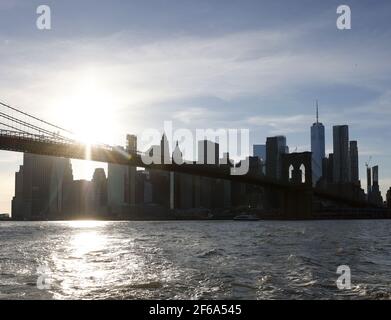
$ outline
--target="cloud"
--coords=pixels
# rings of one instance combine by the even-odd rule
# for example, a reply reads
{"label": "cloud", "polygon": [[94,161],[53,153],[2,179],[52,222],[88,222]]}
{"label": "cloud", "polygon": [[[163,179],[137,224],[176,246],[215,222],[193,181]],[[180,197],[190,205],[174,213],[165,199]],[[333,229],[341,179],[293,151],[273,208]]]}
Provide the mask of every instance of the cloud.
{"label": "cloud", "polygon": [[391,90],[386,90],[379,95],[375,100],[360,106],[351,110],[350,111],[350,112],[354,112],[360,114],[371,114],[375,116],[378,115],[384,115],[391,116]]}
{"label": "cloud", "polygon": [[295,132],[299,132],[308,131],[308,126],[314,118],[308,115],[304,115],[286,116],[282,115],[280,116],[258,116],[250,117],[246,120],[249,124],[261,127],[265,127],[269,129],[271,133],[276,134],[286,134]]}
{"label": "cloud", "polygon": [[[231,100],[241,96],[256,95],[267,96],[300,88],[306,85],[317,83],[324,84],[355,84],[359,86],[372,87],[379,72],[383,74],[390,71],[389,64],[384,63],[387,58],[380,53],[375,57],[364,50],[352,53],[352,49],[330,48],[326,51],[322,48],[305,47],[307,32],[299,29],[279,31],[249,31],[212,37],[179,36],[167,39],[151,39],[147,42],[132,41],[134,36],[122,33],[103,38],[56,41],[45,43],[13,43],[0,57],[7,62],[2,64],[1,71],[8,75],[7,79],[0,79],[3,85],[11,84],[11,95],[19,94],[21,90],[41,89],[49,96],[58,93],[58,87],[66,87],[66,81],[73,78],[88,67],[96,68],[99,77],[104,77],[121,99],[135,106],[153,105],[165,101],[202,96],[214,96],[224,100]],[[19,88],[15,90],[15,84],[19,84]],[[360,68],[354,67],[358,63]]]}
{"label": "cloud", "polygon": [[[359,88],[378,88],[379,79],[391,71],[381,51],[373,56],[366,49],[354,50],[355,46],[327,48],[306,45],[311,33],[302,27],[289,30],[253,30],[206,37],[180,35],[169,38],[154,38],[150,36],[140,39],[130,32],[122,32],[101,38],[51,40],[46,42],[28,41],[11,41],[0,55],[3,62],[0,68],[0,97],[11,104],[22,106],[26,110],[48,118],[55,123],[64,124],[64,102],[76,92],[84,89],[77,87],[79,79],[92,74],[100,84],[98,94],[110,97],[109,105],[112,114],[122,115],[109,122],[107,118],[107,126],[113,128],[117,135],[128,130],[130,120],[134,131],[138,131],[150,123],[162,120],[155,115],[165,113],[162,104],[174,103],[177,108],[170,108],[171,117],[190,125],[198,119],[219,121],[207,104],[186,109],[176,102],[211,96],[228,103],[246,97],[277,97],[307,90],[308,86],[355,85]],[[277,118],[271,117],[259,124],[260,116],[249,117],[246,113],[246,105],[239,104],[218,111],[227,123],[270,126],[270,134],[285,134],[303,131],[303,124],[309,125],[313,120],[306,116],[297,118],[281,108],[274,109]],[[260,105],[257,113],[262,114],[265,106]]]}
{"label": "cloud", "polygon": [[176,112],[173,116],[174,119],[181,121],[186,124],[188,124],[195,121],[206,120],[210,119],[210,118],[214,112],[206,109],[207,108],[195,108],[191,107],[189,108],[185,108],[182,110]]}

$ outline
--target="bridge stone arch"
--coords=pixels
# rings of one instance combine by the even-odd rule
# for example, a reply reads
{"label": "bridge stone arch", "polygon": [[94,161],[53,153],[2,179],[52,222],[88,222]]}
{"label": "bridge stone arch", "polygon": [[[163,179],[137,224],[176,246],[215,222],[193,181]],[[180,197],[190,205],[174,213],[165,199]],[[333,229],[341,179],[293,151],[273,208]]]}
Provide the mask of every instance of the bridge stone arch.
{"label": "bridge stone arch", "polygon": [[[312,152],[301,152],[303,153],[298,153],[282,154],[282,178],[285,182],[289,182],[295,184],[304,184],[312,187]],[[304,179],[302,178],[304,173]]]}

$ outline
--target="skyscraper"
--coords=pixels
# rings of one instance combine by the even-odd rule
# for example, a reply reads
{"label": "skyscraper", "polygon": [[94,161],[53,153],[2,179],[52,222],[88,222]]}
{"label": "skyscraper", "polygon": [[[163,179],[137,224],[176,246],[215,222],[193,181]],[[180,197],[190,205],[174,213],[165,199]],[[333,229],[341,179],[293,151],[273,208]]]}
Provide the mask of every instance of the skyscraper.
{"label": "skyscraper", "polygon": [[[170,190],[170,178],[171,180],[170,172],[164,171],[162,170],[148,169],[149,175],[149,180],[151,184],[152,188],[152,202],[166,208],[170,208]],[[152,146],[148,151],[155,161],[159,164],[169,164],[171,160],[169,149],[169,143],[166,135],[163,134],[159,145]]]}
{"label": "skyscraper", "polygon": [[127,194],[128,188],[127,183],[128,185],[129,167],[127,166],[116,164],[108,163],[108,175],[107,179],[108,199],[108,205],[111,213],[118,214],[122,213],[122,207],[126,204],[128,196]]}
{"label": "skyscraper", "polygon": [[17,219],[19,220],[24,219],[24,211],[25,213],[23,206],[24,206],[23,195],[23,165],[19,166],[19,171],[15,173],[15,194],[12,200],[12,217],[13,219]]}
{"label": "skyscraper", "polygon": [[137,137],[136,135],[128,134],[126,138],[127,140],[127,149],[126,147],[127,152],[132,153],[138,152],[137,151]]}
{"label": "skyscraper", "polygon": [[379,181],[378,176],[379,168],[377,165],[372,168],[372,173],[373,187],[379,185],[378,182]]}
{"label": "skyscraper", "polygon": [[350,168],[349,145],[349,130],[347,125],[339,125],[337,126],[333,126],[333,151],[334,157],[333,162],[333,178],[335,183],[345,183],[350,182]]}
{"label": "skyscraper", "polygon": [[160,148],[161,164],[170,164],[171,160],[169,146],[169,142],[165,133],[164,135],[163,133],[160,144]]}
{"label": "skyscraper", "polygon": [[[181,199],[180,180],[180,173],[170,172],[170,209],[175,209],[179,207],[180,197]],[[172,158],[175,159],[175,163],[181,163],[183,155],[179,147],[178,140],[175,147],[175,149],[174,147]]]}
{"label": "skyscraper", "polygon": [[378,171],[379,173],[379,168],[376,164],[376,166],[372,167],[372,186],[371,191],[369,195],[369,200],[370,202],[379,206],[383,205],[383,201],[379,187],[379,180],[378,175],[379,177]]}
{"label": "skyscraper", "polygon": [[[193,176],[188,174],[176,172],[170,172],[170,209],[188,209],[193,207]],[[179,164],[183,162],[183,155],[181,151],[177,142],[173,152],[172,156],[175,162]]]}
{"label": "skyscraper", "polygon": [[266,162],[266,145],[262,144],[264,145],[253,145],[253,156],[260,158],[263,162]]}
{"label": "skyscraper", "polygon": [[56,219],[60,218],[64,214],[70,212],[72,203],[70,203],[71,197],[73,177],[72,168],[71,164],[70,159],[63,158],[51,157],[52,164],[51,167],[50,192],[49,219]]}
{"label": "skyscraper", "polygon": [[93,185],[92,181],[82,180],[75,180],[72,184],[72,207],[71,216],[76,219],[85,218],[95,218],[95,203]]}
{"label": "skyscraper", "polygon": [[372,191],[372,181],[371,168],[367,166],[367,193],[368,199],[369,199],[371,191]]}
{"label": "skyscraper", "polygon": [[102,214],[106,214],[107,206],[107,181],[105,172],[103,168],[98,168],[94,170],[92,181],[93,192],[94,208],[95,212],[93,213]]}
{"label": "skyscraper", "polygon": [[200,140],[202,141],[198,141],[198,162],[201,164],[211,164],[218,165],[219,163],[219,144],[208,140]]}
{"label": "skyscraper", "polygon": [[311,131],[311,141],[312,163],[312,179],[314,186],[318,180],[322,177],[322,161],[325,156],[325,129],[322,123],[319,122],[318,102],[316,102],[316,122],[312,124]]}
{"label": "skyscraper", "polygon": [[323,184],[329,184],[333,183],[333,153],[330,153],[328,157],[323,158],[322,163],[322,176]]}
{"label": "skyscraper", "polygon": [[[194,196],[196,200],[193,202],[197,205],[198,203],[200,207],[208,208],[212,208],[214,205],[214,192],[216,185],[217,180],[212,178],[206,177],[194,177]],[[198,142],[198,163],[201,164],[215,165],[219,165],[219,144],[208,140],[202,140]]]}
{"label": "skyscraper", "polygon": [[350,158],[350,172],[351,182],[357,185],[360,183],[359,178],[359,169],[358,150],[357,141],[350,141],[350,146],[349,150]]}
{"label": "skyscraper", "polygon": [[268,137],[266,143],[266,152],[267,156],[266,161],[266,175],[273,178],[279,179],[281,178],[282,156],[280,155],[290,152],[286,144],[286,136],[276,136],[274,137]]}
{"label": "skyscraper", "polygon": [[[128,167],[128,173],[126,181],[126,185],[125,190],[126,188],[127,192],[125,196],[125,201],[131,205],[135,205],[136,203],[136,174],[137,168],[135,167]],[[127,144],[126,151],[131,155],[136,153],[137,151],[137,136],[128,134],[127,137]]]}
{"label": "skyscraper", "polygon": [[68,212],[69,208],[67,207],[70,203],[69,199],[71,191],[71,183],[73,179],[71,165],[69,159],[24,153],[23,160],[23,166],[21,166],[15,177],[15,196],[12,202],[12,216],[17,219],[58,219],[63,218],[64,213]]}
{"label": "skyscraper", "polygon": [[264,144],[262,145],[254,145],[253,148],[253,156],[258,158],[261,159],[262,167],[262,173],[265,174],[266,174],[266,170],[265,172],[266,166],[266,156],[267,158],[266,149],[266,145]]}

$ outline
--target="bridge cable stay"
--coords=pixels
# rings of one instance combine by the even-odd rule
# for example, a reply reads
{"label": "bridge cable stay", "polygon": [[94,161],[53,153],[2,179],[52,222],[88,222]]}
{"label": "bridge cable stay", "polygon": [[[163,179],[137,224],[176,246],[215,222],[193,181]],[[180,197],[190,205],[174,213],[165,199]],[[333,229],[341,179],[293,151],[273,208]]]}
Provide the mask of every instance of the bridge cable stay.
{"label": "bridge cable stay", "polygon": [[[0,119],[3,118],[11,122],[11,124],[7,125],[4,123],[0,123],[2,125],[15,130],[22,133],[36,135],[38,131],[38,135],[43,138],[57,139],[58,141],[70,143],[76,143],[77,139],[72,139],[60,133],[60,132],[68,134],[75,138],[75,133],[71,131],[39,118],[12,106],[0,101],[0,105],[8,109],[34,120],[39,122],[45,125],[56,129],[61,131],[58,132],[51,131],[35,124],[33,124],[10,115],[0,111]],[[96,145],[99,145],[107,149],[114,149],[116,148],[107,144],[99,142],[96,142]],[[17,129],[16,124],[22,127]],[[21,130],[24,126],[26,130]],[[31,130],[34,132],[27,132]],[[140,154],[142,153],[136,152]]]}
{"label": "bridge cable stay", "polygon": [[28,134],[31,134],[29,133],[28,132],[15,127],[11,125],[0,122],[0,125],[2,125],[9,128],[16,130],[17,130],[17,132]]}
{"label": "bridge cable stay", "polygon": [[43,132],[52,134],[53,133],[42,128],[36,126],[32,124],[19,119],[2,112],[0,112],[0,117],[1,117],[12,122],[14,122],[20,125],[21,126],[28,127],[28,128],[39,132],[39,133]]}
{"label": "bridge cable stay", "polygon": [[2,112],[0,112],[0,117],[4,118],[11,121],[11,122],[15,122],[15,123],[28,128],[39,132],[39,134],[44,133],[54,137],[57,137],[63,139],[68,140],[68,138],[62,136],[56,133],[37,126],[24,121],[6,114]]}
{"label": "bridge cable stay", "polygon": [[9,109],[17,112],[31,118],[44,124],[52,127],[58,130],[60,130],[70,134],[74,134],[73,132],[56,125],[34,116],[30,114],[20,110],[7,104],[0,101],[0,105],[1,105]]}
{"label": "bridge cable stay", "polygon": [[[34,131],[38,131],[39,135],[45,134],[53,138],[69,142],[74,142],[73,140],[63,135],[58,132],[50,131],[42,127],[36,125],[14,117],[6,113],[0,112],[0,117],[4,118],[8,120],[13,123],[19,124],[21,128],[22,127],[26,127]],[[70,134],[74,134],[71,131],[67,130],[48,122],[31,115],[16,108],[10,106],[0,101],[0,105],[1,105],[11,110],[21,114],[30,118],[57,129]],[[31,133],[26,131],[25,131],[21,130],[25,133]],[[17,129],[15,126],[13,129]],[[31,134],[36,134],[35,132]],[[5,125],[4,123],[1,124]]]}
{"label": "bridge cable stay", "polygon": [[[34,116],[19,109],[11,106],[5,103],[0,101],[0,105],[1,105],[13,111],[15,111],[23,115],[40,122],[51,127],[64,132],[73,136],[74,138],[75,134],[75,133],[71,131],[44,120]],[[57,138],[73,143],[76,141],[58,133],[46,130],[46,131],[53,139],[53,137]],[[44,131],[45,129],[41,127],[36,126],[35,125],[36,129],[30,127],[32,125],[27,122],[16,118],[13,118],[24,123],[24,125],[31,128],[32,129],[38,131]],[[101,142],[97,142],[96,144],[110,149],[113,147],[109,145]],[[40,130],[37,129],[39,128]]]}
{"label": "bridge cable stay", "polygon": [[[34,125],[25,122],[7,115],[5,115],[0,112],[0,118],[2,118],[6,120],[8,120],[15,126],[4,124],[6,123],[1,123],[2,125],[13,129],[25,134],[34,135],[40,137],[41,139],[44,138],[54,139],[56,141],[60,142],[73,143],[74,141],[68,138],[64,137],[52,132],[48,131],[45,129],[37,127]],[[26,129],[26,130],[22,130],[22,127]],[[19,128],[16,127],[16,125],[19,125]],[[32,131],[36,131],[39,133],[34,132]]]}

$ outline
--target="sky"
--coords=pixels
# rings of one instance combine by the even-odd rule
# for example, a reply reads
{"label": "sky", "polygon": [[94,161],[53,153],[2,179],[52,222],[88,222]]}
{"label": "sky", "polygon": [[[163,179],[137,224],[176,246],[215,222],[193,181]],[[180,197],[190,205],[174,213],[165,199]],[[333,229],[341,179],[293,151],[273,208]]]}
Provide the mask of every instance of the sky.
{"label": "sky", "polygon": [[[365,185],[365,162],[372,156],[371,165],[378,164],[381,188],[384,196],[391,183],[391,151],[389,147],[391,115],[391,1],[355,1],[313,0],[279,1],[245,0],[237,1],[223,0],[75,1],[49,1],[1,0],[0,5],[0,100],[66,128],[111,144],[123,145],[127,133],[140,134],[145,127],[162,129],[164,121],[173,121],[174,127],[194,130],[198,128],[249,128],[250,143],[264,144],[267,136],[285,134],[291,151],[310,151],[310,127],[315,120],[315,100],[319,99],[320,121],[326,126],[326,153],[332,152],[332,125],[349,124],[350,140],[358,140],[361,182]],[[0,151],[0,212],[9,212],[14,189],[14,173],[22,163],[22,154]],[[351,30],[340,30],[336,28],[337,7],[343,3],[350,6],[352,17]],[[38,30],[36,8],[43,3],[51,8],[51,30]],[[90,179],[94,168],[103,165],[74,161],[74,174],[77,179]]]}

